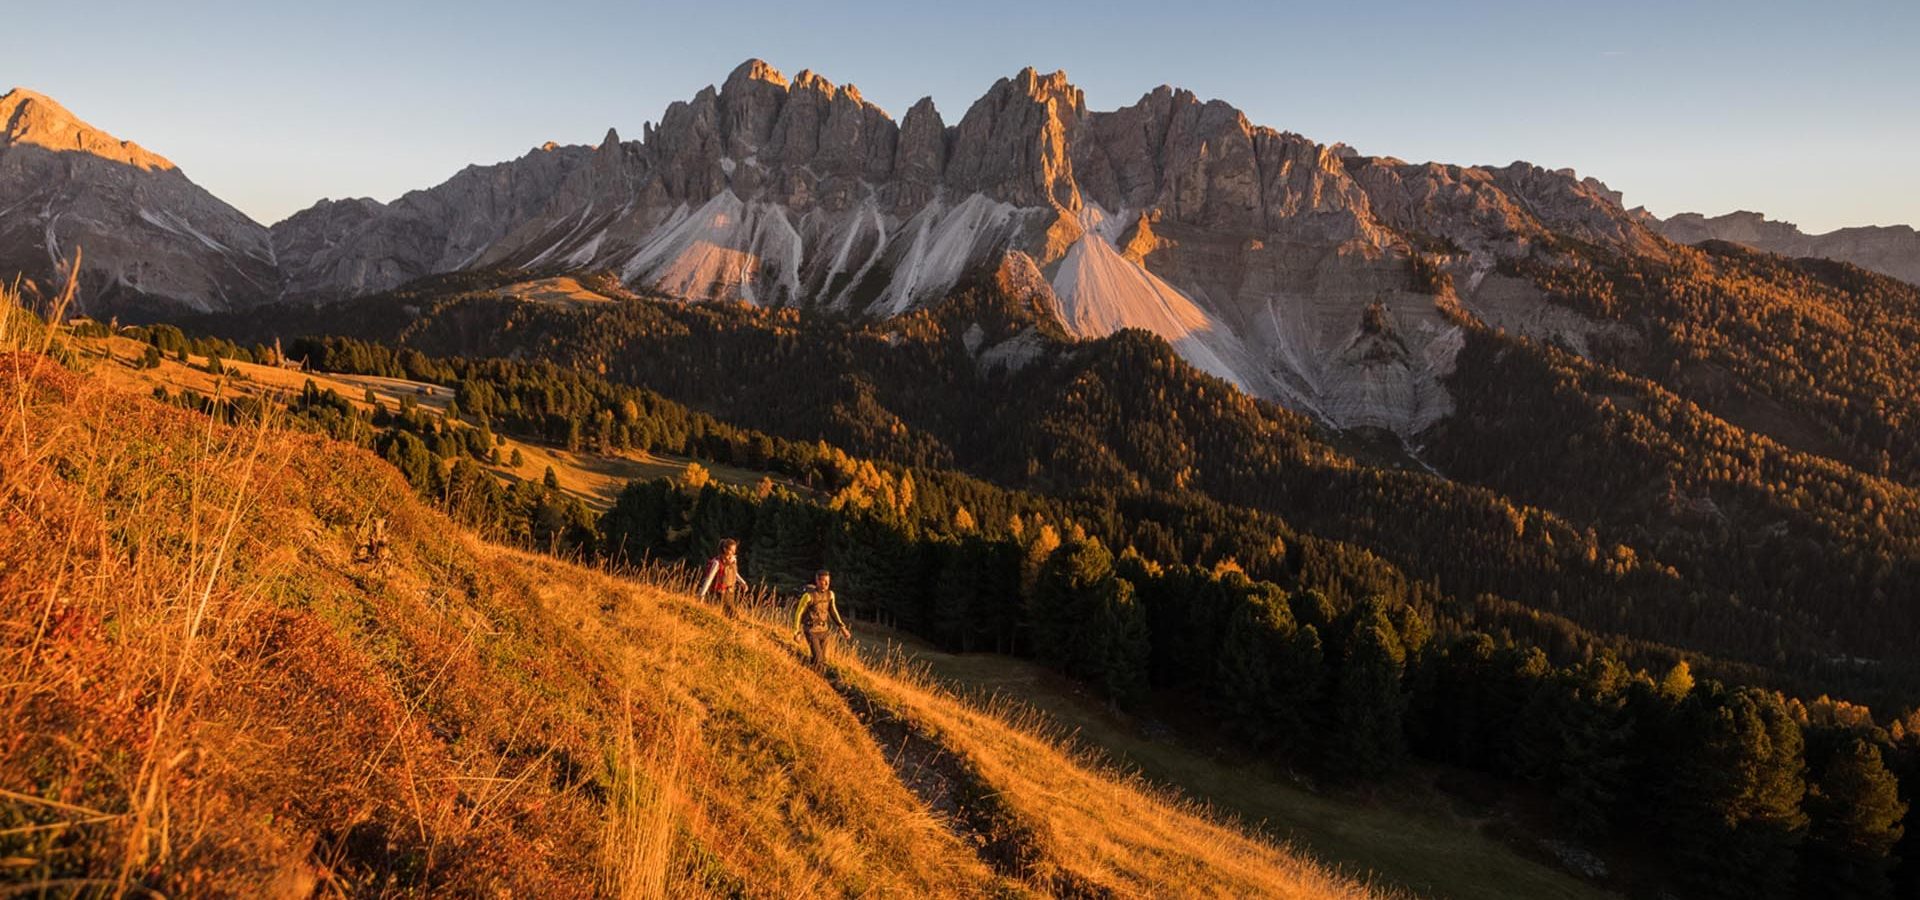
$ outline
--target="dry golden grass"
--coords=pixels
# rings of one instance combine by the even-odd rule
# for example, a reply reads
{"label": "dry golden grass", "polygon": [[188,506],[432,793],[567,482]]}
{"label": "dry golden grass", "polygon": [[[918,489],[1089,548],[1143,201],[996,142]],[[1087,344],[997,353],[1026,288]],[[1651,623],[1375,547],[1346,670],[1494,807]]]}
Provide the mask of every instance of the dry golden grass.
{"label": "dry golden grass", "polygon": [[978,818],[1019,845],[1016,863],[1030,883],[1049,893],[1086,896],[1325,897],[1361,898],[1375,894],[1369,888],[1311,862],[1293,850],[1255,836],[1213,812],[1117,770],[1098,756],[1076,745],[1050,721],[1024,705],[966,702],[938,684],[926,671],[894,657],[853,659],[839,669],[850,694],[875,706],[875,714],[900,723],[901,741],[944,756],[952,778],[969,783]]}
{"label": "dry golden grass", "polygon": [[504,298],[556,306],[574,306],[612,303],[621,298],[611,297],[587,287],[570,275],[519,282],[506,286],[497,291],[496,295]]}
{"label": "dry golden grass", "polygon": [[[1118,894],[1358,895],[1359,889],[1311,870],[1284,852],[1069,757],[1054,744],[882,669],[853,666],[847,683],[893,707],[965,758],[1000,795],[1030,843],[1021,869],[998,871],[896,777],[885,748],[830,684],[809,671],[772,624],[730,622],[678,591],[480,542],[416,500],[395,471],[366,452],[264,423],[233,428],[71,372],[19,339],[0,352],[0,722],[0,891],[185,896],[337,896],[394,893],[539,896],[1017,896],[1076,888]],[[388,519],[388,557],[366,562],[356,550],[374,516]],[[0,316],[0,336],[47,335]]]}

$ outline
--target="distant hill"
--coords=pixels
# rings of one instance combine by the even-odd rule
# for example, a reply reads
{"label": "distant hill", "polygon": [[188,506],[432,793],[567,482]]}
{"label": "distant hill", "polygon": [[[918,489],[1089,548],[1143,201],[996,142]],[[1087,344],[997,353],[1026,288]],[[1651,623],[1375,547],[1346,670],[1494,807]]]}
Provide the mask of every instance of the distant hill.
{"label": "distant hill", "polygon": [[[1251,571],[1286,581],[1305,565],[1325,589],[1371,582],[1362,563],[1320,554],[1374,553],[1415,582],[1437,582],[1471,628],[1516,628],[1507,611],[1471,602],[1486,594],[1534,611],[1535,639],[1574,650],[1597,636],[1659,647],[1647,664],[1674,652],[1700,652],[1753,665],[1814,691],[1836,691],[1900,709],[1920,696],[1920,673],[1901,652],[1920,632],[1905,586],[1920,568],[1920,505],[1912,446],[1878,443],[1904,416],[1854,418],[1836,377],[1815,393],[1747,337],[1754,318],[1803,317],[1801,360],[1846,358],[1856,397],[1878,396],[1881,374],[1914,364],[1897,337],[1920,310],[1920,290],[1854,269],[1815,270],[1728,246],[1722,254],[1684,249],[1685,268],[1638,271],[1601,256],[1585,267],[1488,276],[1556,278],[1557,309],[1607,309],[1663,342],[1616,341],[1593,351],[1612,364],[1481,325],[1463,327],[1461,355],[1446,381],[1461,411],[1422,433],[1414,449],[1323,430],[1308,417],[1253,400],[1188,365],[1163,340],[1137,329],[1086,342],[1063,332],[1015,278],[981,282],[910,316],[866,323],[788,310],[653,300],[565,307],[503,299],[501,287],[472,273],[346,307],[414,309],[403,331],[355,330],[443,360],[533,359],[652,390],[742,426],[916,467],[959,470],[1026,491],[1117,506],[1117,537],[1170,562],[1230,556]],[[206,328],[272,329],[257,317],[202,322]],[[1690,293],[1626,295],[1653,283],[1688,284]],[[331,330],[325,321],[296,319],[286,333]],[[1875,308],[1876,317],[1828,316],[1823,309]],[[1710,355],[1667,342],[1683,334]],[[1398,335],[1384,327],[1369,338],[1390,344]]]}
{"label": "distant hill", "polygon": [[1679,243],[1694,244],[1717,240],[1794,258],[1809,257],[1845,262],[1914,284],[1920,284],[1920,232],[1907,225],[1847,227],[1819,234],[1805,234],[1794,223],[1770,220],[1758,212],[1739,211],[1713,217],[1695,213],[1681,213],[1663,220],[1651,219],[1652,227],[1666,237]]}

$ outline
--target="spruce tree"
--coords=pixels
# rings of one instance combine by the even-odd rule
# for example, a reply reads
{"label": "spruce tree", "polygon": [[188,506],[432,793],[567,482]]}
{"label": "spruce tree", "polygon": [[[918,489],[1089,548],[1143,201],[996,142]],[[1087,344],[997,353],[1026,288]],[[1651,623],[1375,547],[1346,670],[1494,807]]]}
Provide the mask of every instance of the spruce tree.
{"label": "spruce tree", "polygon": [[935,640],[944,647],[962,652],[972,651],[982,635],[986,606],[987,542],[974,534],[960,539],[943,542],[939,550],[942,562],[934,589],[934,604],[931,625]]}
{"label": "spruce tree", "polygon": [[756,508],[747,566],[755,578],[766,578],[785,587],[794,588],[807,584],[824,560],[823,526],[813,506],[781,491]]}
{"label": "spruce tree", "polygon": [[673,488],[664,478],[646,482],[629,482],[616,498],[614,505],[602,515],[599,525],[603,553],[617,563],[637,563],[646,558],[657,558],[663,554],[671,524],[669,496]]}
{"label": "spruce tree", "polygon": [[1039,568],[1027,611],[1027,624],[1035,655],[1045,660],[1069,666],[1074,656],[1073,637],[1077,618],[1082,610],[1081,598],[1091,593],[1102,580],[1113,577],[1112,556],[1095,540],[1074,540],[1060,545],[1049,554]]}
{"label": "spruce tree", "polygon": [[1028,620],[1036,654],[1075,674],[1098,681],[1117,702],[1129,702],[1143,693],[1150,646],[1144,612],[1136,601],[1132,585],[1115,575],[1112,556],[1096,538],[1078,537],[1062,544],[1049,556],[1039,571]]}

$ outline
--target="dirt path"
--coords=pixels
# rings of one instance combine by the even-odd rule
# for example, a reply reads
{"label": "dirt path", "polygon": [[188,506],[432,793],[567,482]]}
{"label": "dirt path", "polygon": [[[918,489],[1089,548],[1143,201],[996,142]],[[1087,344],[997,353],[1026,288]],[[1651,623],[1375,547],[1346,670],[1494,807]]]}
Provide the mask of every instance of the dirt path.
{"label": "dirt path", "polygon": [[1036,888],[1050,896],[1068,898],[1105,898],[1112,894],[1046,862],[1036,837],[999,798],[998,793],[967,759],[914,727],[913,723],[894,714],[845,677],[836,673],[828,680],[879,745],[902,784],[917,797],[993,870],[1020,884]]}

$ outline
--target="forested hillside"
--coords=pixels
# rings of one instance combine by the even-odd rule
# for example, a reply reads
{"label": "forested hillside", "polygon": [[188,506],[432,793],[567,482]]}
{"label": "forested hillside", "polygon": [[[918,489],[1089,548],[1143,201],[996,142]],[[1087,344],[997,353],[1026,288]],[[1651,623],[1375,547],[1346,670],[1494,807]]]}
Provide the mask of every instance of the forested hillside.
{"label": "forested hillside", "polygon": [[1602,320],[1627,323],[1638,341],[1602,343],[1595,351],[1599,361],[1655,381],[1740,428],[1765,435],[1794,448],[1829,455],[1872,474],[1915,484],[1920,474],[1920,393],[1912,389],[1920,375],[1920,287],[1843,263],[1814,259],[1794,260],[1722,242],[1710,242],[1699,248],[1677,248],[1664,260],[1632,256],[1588,246],[1573,247],[1575,264],[1518,263],[1512,269],[1547,290],[1550,300]]}

